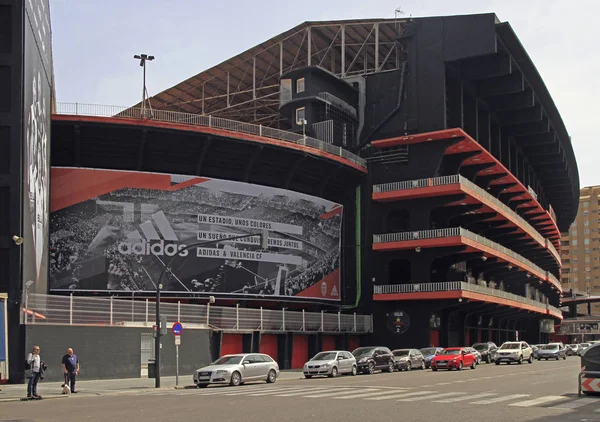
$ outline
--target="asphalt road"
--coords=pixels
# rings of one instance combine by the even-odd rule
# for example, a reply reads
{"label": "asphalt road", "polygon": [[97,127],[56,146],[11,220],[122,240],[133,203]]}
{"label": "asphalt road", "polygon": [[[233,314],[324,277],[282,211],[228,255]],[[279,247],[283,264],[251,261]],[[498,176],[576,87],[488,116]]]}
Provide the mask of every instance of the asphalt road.
{"label": "asphalt road", "polygon": [[410,372],[325,378],[281,380],[274,384],[256,383],[235,387],[210,387],[206,389],[158,390],[123,392],[93,397],[83,394],[66,398],[28,402],[4,403],[0,405],[0,421],[12,420],[27,421],[145,421],[212,420],[222,422],[320,421],[341,422],[384,420],[398,420],[419,422],[481,420],[488,422],[525,421],[554,422],[583,422],[600,421],[600,397],[577,398],[577,376],[580,365],[579,357],[571,357],[566,360],[506,365],[480,364],[476,370],[466,369],[460,372],[414,370]]}

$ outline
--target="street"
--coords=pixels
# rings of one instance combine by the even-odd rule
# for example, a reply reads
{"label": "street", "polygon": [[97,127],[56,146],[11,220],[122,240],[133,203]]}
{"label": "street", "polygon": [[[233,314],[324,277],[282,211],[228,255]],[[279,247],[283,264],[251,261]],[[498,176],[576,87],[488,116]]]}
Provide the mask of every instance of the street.
{"label": "street", "polygon": [[409,372],[381,373],[373,375],[343,376],[333,379],[326,378],[281,380],[274,384],[252,383],[238,387],[216,386],[205,389],[173,389],[122,391],[92,396],[82,390],[79,395],[50,400],[2,403],[2,420],[60,421],[64,422],[85,420],[96,421],[154,421],[183,420],[192,418],[225,421],[305,421],[310,420],[347,421],[394,420],[455,422],[468,420],[505,421],[600,421],[600,397],[577,397],[577,376],[580,366],[579,357],[571,357],[564,361],[536,361],[532,364],[493,365],[481,364],[476,370],[450,371],[413,370]]}

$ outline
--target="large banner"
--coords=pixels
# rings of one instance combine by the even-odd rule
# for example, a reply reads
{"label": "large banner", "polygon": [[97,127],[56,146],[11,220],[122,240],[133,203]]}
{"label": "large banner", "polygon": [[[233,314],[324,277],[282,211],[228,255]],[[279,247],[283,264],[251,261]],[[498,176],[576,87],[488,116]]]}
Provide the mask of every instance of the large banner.
{"label": "large banner", "polygon": [[[198,293],[270,296],[295,296],[340,301],[340,244],[343,207],[337,203],[287,190],[223,180],[189,176],[136,172],[52,167],[50,234],[50,289],[56,291],[72,290],[149,292],[155,290],[161,274],[168,263],[173,260],[162,280],[163,291],[190,294]],[[263,234],[267,240],[266,246],[260,241]]]}
{"label": "large banner", "polygon": [[52,86],[53,82],[51,32],[48,0],[25,0],[24,46],[24,72],[23,87],[24,109],[24,140],[23,181],[24,187],[23,210],[23,283],[34,281],[28,288],[30,292],[47,293],[48,256],[50,152],[50,127],[52,107]]}

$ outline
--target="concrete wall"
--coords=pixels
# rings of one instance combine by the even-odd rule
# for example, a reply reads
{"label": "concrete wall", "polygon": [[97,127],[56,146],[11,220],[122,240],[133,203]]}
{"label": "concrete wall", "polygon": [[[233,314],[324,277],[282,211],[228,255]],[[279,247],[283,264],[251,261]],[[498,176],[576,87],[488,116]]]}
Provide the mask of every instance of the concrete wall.
{"label": "concrete wall", "polygon": [[[79,379],[84,380],[125,378],[139,378],[141,371],[141,333],[152,333],[149,328],[116,327],[56,326],[40,325],[27,325],[26,330],[26,351],[30,351],[34,344],[40,346],[42,359],[48,367],[46,381],[62,381],[61,360],[70,346],[80,358],[81,371]],[[179,351],[179,372],[181,377],[192,376],[194,370],[211,362],[211,347],[212,331],[187,329],[182,335]],[[176,372],[174,336],[170,333],[162,337],[161,366],[161,376],[174,376]]]}

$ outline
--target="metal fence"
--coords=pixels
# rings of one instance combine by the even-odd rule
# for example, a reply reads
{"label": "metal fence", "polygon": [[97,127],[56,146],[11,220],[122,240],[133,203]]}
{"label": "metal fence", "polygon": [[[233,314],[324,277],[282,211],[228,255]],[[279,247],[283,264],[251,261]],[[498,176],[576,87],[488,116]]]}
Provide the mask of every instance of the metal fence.
{"label": "metal fence", "polygon": [[535,306],[550,310],[560,315],[561,313],[560,309],[543,302],[500,290],[484,286],[458,281],[449,281],[447,282],[419,283],[413,283],[389,285],[378,285],[374,286],[374,294],[381,294],[408,293],[430,292],[451,291],[467,291],[510,300],[524,304]]}
{"label": "metal fence", "polygon": [[[372,315],[345,314],[341,313],[293,311],[257,308],[229,307],[210,305],[197,305],[161,302],[161,314],[166,316],[168,321],[222,330],[259,331],[292,331],[372,333]],[[128,300],[124,299],[83,297],[74,295],[66,296],[34,294],[27,294],[24,298],[24,324],[72,325],[118,326],[133,323],[152,323],[155,319],[155,303],[149,300]]]}
{"label": "metal fence", "polygon": [[378,243],[395,242],[460,236],[469,239],[503,254],[520,263],[540,279],[547,280],[560,290],[561,286],[560,282],[554,275],[535,264],[529,260],[509,249],[484,237],[458,226],[457,228],[450,228],[396,233],[378,234],[373,235],[373,243]]}
{"label": "metal fence", "polygon": [[387,192],[397,190],[405,190],[425,187],[430,186],[441,186],[460,183],[484,199],[493,206],[501,210],[504,215],[512,219],[515,223],[521,227],[535,240],[542,246],[548,249],[557,261],[560,263],[561,259],[560,255],[552,243],[552,242],[542,236],[531,224],[505,204],[495,197],[465,177],[457,174],[453,175],[430,178],[388,183],[376,185],[373,186],[373,193]]}
{"label": "metal fence", "polygon": [[308,136],[291,132],[249,123],[220,118],[209,115],[201,115],[165,110],[154,110],[129,107],[74,103],[56,103],[56,114],[83,116],[95,116],[134,119],[144,119],[172,123],[185,124],[222,129],[234,132],[254,135],[293,143],[311,147],[343,158],[366,169],[366,160],[354,154],[339,147]]}

